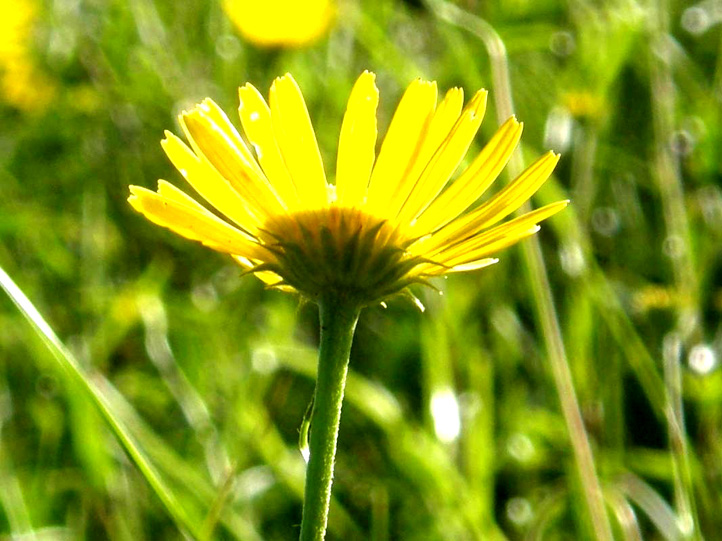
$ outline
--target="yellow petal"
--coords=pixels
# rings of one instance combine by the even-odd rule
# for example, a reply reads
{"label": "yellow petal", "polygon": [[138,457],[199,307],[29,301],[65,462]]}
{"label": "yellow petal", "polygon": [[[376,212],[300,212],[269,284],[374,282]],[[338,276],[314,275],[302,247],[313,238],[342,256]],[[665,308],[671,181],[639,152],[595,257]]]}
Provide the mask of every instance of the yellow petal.
{"label": "yellow petal", "polygon": [[[408,201],[409,195],[418,188],[421,176],[425,176],[439,148],[450,135],[450,133],[459,120],[463,104],[463,90],[459,88],[453,88],[447,92],[445,97],[436,109],[427,129],[422,135],[421,145],[417,154],[413,156],[403,178],[400,182],[397,190],[390,202],[388,208],[389,216],[396,217],[398,222],[409,222],[405,215],[399,216],[400,211]],[[444,184],[448,179],[448,175],[443,180]]]}
{"label": "yellow petal", "polygon": [[274,134],[270,109],[261,95],[253,85],[247,84],[239,89],[239,97],[240,101],[239,112],[245,134],[255,149],[257,157],[267,177],[290,211],[299,209],[299,198],[295,184],[286,166]]}
{"label": "yellow petal", "polygon": [[395,112],[385,137],[370,179],[367,200],[367,207],[372,214],[391,217],[389,205],[399,190],[404,185],[406,174],[420,151],[436,105],[437,95],[437,87],[435,82],[427,82],[419,79],[413,82],[406,90]]}
{"label": "yellow petal", "polygon": [[461,176],[442,193],[413,224],[414,230],[421,232],[433,232],[453,220],[476,201],[496,179],[507,163],[517,145],[524,126],[511,116],[500,128],[469,167],[464,172]]}
{"label": "yellow petal", "polygon": [[457,265],[453,267],[448,271],[449,273],[458,272],[465,272],[477,270],[490,266],[499,262],[499,258],[486,258],[482,259],[463,264]]}
{"label": "yellow petal", "polygon": [[337,200],[340,205],[355,207],[360,205],[365,197],[375,157],[375,147],[377,135],[376,111],[379,99],[379,93],[375,83],[375,75],[367,71],[359,77],[352,90],[343,121],[338,146],[336,181]]}
{"label": "yellow petal", "polygon": [[[261,271],[253,273],[256,277],[269,286],[277,286],[283,282],[283,280],[279,275],[272,271]],[[263,263],[262,261],[252,260],[242,256],[234,255],[233,257],[245,270],[250,270]]]}
{"label": "yellow petal", "polygon": [[433,201],[445,185],[464,157],[483,120],[486,104],[487,94],[486,90],[480,90],[469,103],[464,112],[451,129],[447,136],[434,152],[433,156],[423,171],[404,204],[398,216],[398,221],[404,223],[410,223]]}
{"label": "yellow petal", "polygon": [[[474,232],[465,238],[453,239],[442,247],[436,252],[424,252],[425,256],[449,266],[453,266],[471,261],[476,260],[491,254],[498,250],[501,243],[504,247],[538,231],[538,223],[560,211],[568,205],[568,201],[559,201],[540,208],[484,232]],[[504,240],[510,240],[509,244],[503,244]]]}
{"label": "yellow petal", "polygon": [[424,277],[439,276],[452,273],[461,272],[465,272],[477,270],[490,266],[499,262],[499,258],[485,258],[450,267],[443,265],[428,263],[415,269],[415,272],[418,272],[420,276]]}
{"label": "yellow petal", "polygon": [[470,250],[462,254],[458,254],[453,258],[444,258],[439,261],[452,269],[464,266],[485,257],[490,254],[497,253],[537,233],[541,228],[537,225],[532,227],[516,231],[514,235],[500,236],[491,240],[474,250]]}
{"label": "yellow petal", "polygon": [[462,88],[455,87],[448,90],[443,99],[436,108],[423,141],[422,147],[420,151],[411,176],[413,177],[416,172],[420,173],[446,138],[461,114],[464,102],[464,93]]}
{"label": "yellow petal", "polygon": [[203,214],[212,214],[204,207],[194,199],[167,181],[160,179],[158,182],[158,186],[157,193],[164,198],[175,201],[183,205],[188,206]]}
{"label": "yellow petal", "polygon": [[210,118],[231,141],[241,154],[248,165],[259,178],[263,178],[264,174],[240,135],[227,116],[212,99],[207,98],[197,107],[206,115]]}
{"label": "yellow petal", "polygon": [[166,131],[166,138],[162,141],[161,145],[173,164],[196,191],[212,206],[247,231],[253,232],[263,223],[259,217],[249,212],[248,204],[230,184],[227,180],[205,161],[200,160],[176,135]]}
{"label": "yellow petal", "polygon": [[177,197],[169,198],[141,187],[130,186],[131,195],[128,200],[133,207],[151,221],[189,239],[198,241],[218,251],[262,259],[268,257],[266,251],[249,236],[207,212],[202,212],[193,206],[186,205],[179,202]]}
{"label": "yellow petal", "polygon": [[208,116],[197,108],[192,111],[182,114],[181,123],[187,136],[197,155],[201,156],[222,175],[247,203],[252,210],[253,214],[260,217],[277,215],[284,213],[284,209],[275,193],[265,179],[258,176],[254,168],[243,155],[223,130]]}
{"label": "yellow petal", "polygon": [[518,177],[485,203],[473,212],[478,218],[475,224],[476,227],[488,227],[514,212],[536,192],[546,181],[552,173],[561,156],[550,150],[530,166]]}
{"label": "yellow petal", "polygon": [[328,201],[327,185],[322,161],[315,135],[303,97],[297,84],[291,75],[288,74],[275,80],[271,86],[269,102],[274,133],[287,168],[297,188],[298,195],[305,207],[311,209],[324,207]]}
{"label": "yellow petal", "polygon": [[535,193],[538,188],[548,179],[560,157],[552,152],[548,152],[531,165],[516,179],[489,200],[471,212],[453,221],[441,229],[429,239],[425,241],[428,245],[441,246],[456,238],[464,238],[492,225],[510,214],[516,210]]}

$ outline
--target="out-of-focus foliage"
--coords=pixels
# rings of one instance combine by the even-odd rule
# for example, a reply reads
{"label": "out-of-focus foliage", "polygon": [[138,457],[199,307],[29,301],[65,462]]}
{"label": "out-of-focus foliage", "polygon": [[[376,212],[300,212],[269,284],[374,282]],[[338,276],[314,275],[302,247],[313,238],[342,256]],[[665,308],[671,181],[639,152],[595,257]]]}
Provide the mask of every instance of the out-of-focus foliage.
{"label": "out-of-focus foliage", "polygon": [[[266,89],[275,76],[291,71],[304,91],[328,171],[333,171],[340,123],[351,86],[363,69],[376,71],[381,92],[380,129],[384,131],[402,89],[418,75],[472,92],[483,85],[490,90],[490,108],[476,144],[477,150],[502,121],[497,116],[499,55],[490,57],[475,17],[487,21],[503,40],[508,57],[515,114],[525,122],[525,163],[549,147],[564,154],[555,178],[535,197],[535,206],[569,196],[574,204],[544,227],[540,234],[576,387],[617,537],[661,539],[696,523],[708,540],[722,530],[722,373],[717,366],[722,349],[722,195],[720,179],[722,68],[719,8],[712,2],[456,1],[463,17],[449,23],[449,4],[371,0],[339,2],[328,34],[307,47],[259,48],[239,34],[220,1],[21,0],[6,3],[0,29],[0,264],[32,299],[89,374],[103,374],[114,408],[201,534],[220,539],[294,539],[300,522],[304,464],[297,448],[298,429],[313,391],[317,314],[314,307],[263,287],[227,259],[148,224],[126,204],[128,183],[152,186],[158,177],[182,182],[159,148],[164,128],[178,131],[175,114],[210,95],[228,112],[237,108],[236,87],[247,81]],[[535,320],[529,281],[518,248],[511,248],[494,268],[434,283],[439,290],[419,289],[426,313],[403,301],[364,311],[357,331],[340,440],[329,537],[333,539],[586,539],[591,535],[540,327]],[[0,299],[0,537],[32,533],[39,539],[177,539],[180,534],[170,514],[77,385],[64,376],[12,303]],[[674,370],[682,370],[683,437],[669,440],[679,423]]]}

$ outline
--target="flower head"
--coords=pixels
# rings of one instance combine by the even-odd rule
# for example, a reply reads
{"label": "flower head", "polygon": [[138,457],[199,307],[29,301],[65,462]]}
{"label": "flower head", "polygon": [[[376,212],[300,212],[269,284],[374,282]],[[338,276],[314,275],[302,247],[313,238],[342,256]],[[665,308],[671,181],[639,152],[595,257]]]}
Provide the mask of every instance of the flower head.
{"label": "flower head", "polygon": [[405,91],[376,157],[378,91],[373,73],[363,72],[352,89],[339,138],[335,184],[328,183],[310,119],[300,89],[289,74],[274,80],[268,103],[250,83],[241,88],[239,114],[250,148],[218,106],[209,99],[179,117],[190,147],[168,131],[162,145],[172,162],[201,197],[226,218],[221,218],[169,183],[160,179],[157,193],[132,185],[130,203],[151,221],[234,257],[239,264],[272,287],[295,291],[314,300],[329,292],[346,297],[361,305],[377,302],[429,277],[483,268],[496,262],[492,254],[537,232],[539,222],[566,207],[566,200],[548,205],[504,223],[498,224],[527,201],[551,174],[559,158],[552,151],[539,158],[516,179],[480,205],[473,205],[500,174],[519,141],[523,126],[513,117],[506,121],[478,155],[453,182],[449,182],[478,131],[485,109],[487,91],[479,90],[464,108],[462,89],[452,88],[437,105],[437,83],[417,80]]}
{"label": "flower head", "polygon": [[37,18],[38,8],[32,0],[0,0],[3,16],[0,20],[0,96],[3,101],[21,110],[29,112],[41,112],[49,105],[56,92],[56,87],[53,81],[38,67],[34,57],[33,44],[33,28]]}
{"label": "flower head", "polygon": [[226,13],[242,35],[250,42],[260,46],[273,47],[273,46],[296,47],[308,45],[316,41],[326,34],[335,17],[335,6],[333,0],[312,0],[303,2],[296,0],[225,0],[223,6]]}

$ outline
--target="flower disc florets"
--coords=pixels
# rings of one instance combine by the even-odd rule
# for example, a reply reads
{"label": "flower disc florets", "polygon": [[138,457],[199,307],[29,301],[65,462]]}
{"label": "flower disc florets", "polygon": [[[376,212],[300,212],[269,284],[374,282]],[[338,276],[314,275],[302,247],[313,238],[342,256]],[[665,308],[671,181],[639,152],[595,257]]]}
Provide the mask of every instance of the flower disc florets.
{"label": "flower disc florets", "polygon": [[402,291],[410,284],[449,273],[478,269],[496,262],[493,254],[538,231],[538,223],[564,208],[566,201],[553,203],[506,222],[499,223],[524,204],[552,173],[559,157],[551,152],[544,154],[513,181],[484,202],[476,203],[507,163],[521,136],[522,125],[513,117],[506,121],[465,169],[451,180],[477,134],[486,107],[486,91],[479,90],[464,107],[462,89],[450,89],[439,103],[436,83],[416,80],[403,95],[377,156],[376,110],[379,98],[373,73],[364,72],[351,91],[339,138],[335,185],[328,182],[310,119],[299,87],[289,74],[273,82],[268,103],[250,83],[241,88],[239,114],[246,138],[242,137],[222,110],[210,98],[179,117],[190,146],[168,131],[162,145],[173,163],[191,185],[223,218],[213,213],[167,181],[159,180],[157,193],[132,185],[130,203],[151,221],[231,256],[270,287],[294,291],[314,300],[325,295],[342,295],[358,305],[370,304]]}
{"label": "flower disc florets", "polygon": [[265,246],[275,257],[276,261],[260,265],[256,271],[269,270],[283,278],[284,282],[311,298],[316,298],[329,291],[356,300],[362,304],[387,297],[403,289],[413,280],[411,271],[423,262],[422,258],[409,254],[405,249],[405,243],[398,230],[389,224],[387,220],[376,218],[357,209],[332,206],[326,209],[300,212],[286,216],[275,218],[264,232],[272,239]]}

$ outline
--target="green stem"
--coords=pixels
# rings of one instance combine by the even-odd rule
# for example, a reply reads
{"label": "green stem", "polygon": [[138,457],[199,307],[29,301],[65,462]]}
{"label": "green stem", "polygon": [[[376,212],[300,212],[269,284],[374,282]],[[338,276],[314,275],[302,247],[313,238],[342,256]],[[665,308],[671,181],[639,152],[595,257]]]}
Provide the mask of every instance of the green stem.
{"label": "green stem", "polygon": [[337,295],[329,295],[319,301],[321,333],[317,379],[311,424],[309,446],[310,455],[307,467],[302,524],[300,537],[300,541],[322,541],[325,536],[333,480],[334,466],[342,404],[352,340],[360,309],[356,303],[351,303]]}

